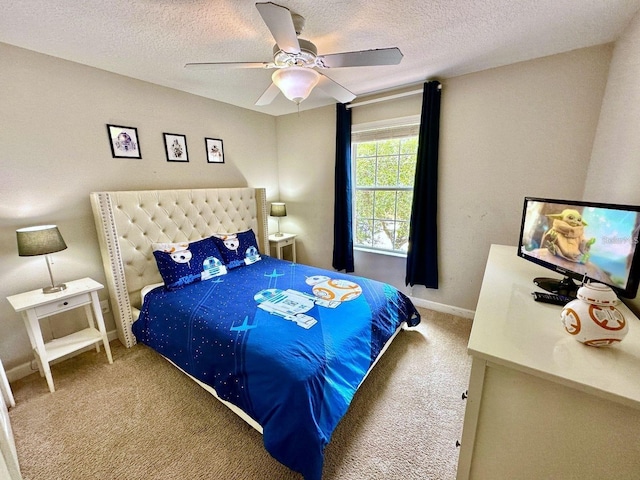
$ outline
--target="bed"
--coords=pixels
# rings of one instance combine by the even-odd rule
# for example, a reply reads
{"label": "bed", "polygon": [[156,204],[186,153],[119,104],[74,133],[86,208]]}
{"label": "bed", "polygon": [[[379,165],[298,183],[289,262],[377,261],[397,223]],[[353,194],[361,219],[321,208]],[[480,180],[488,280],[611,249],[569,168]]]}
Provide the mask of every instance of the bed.
{"label": "bed", "polygon": [[264,447],[277,460],[311,480],[321,479],[325,447],[356,391],[401,328],[418,324],[421,318],[410,300],[395,288],[384,283],[269,257],[266,193],[264,188],[235,188],[108,192],[95,192],[90,195],[111,302],[120,341],[128,347],[142,342],[158,352],[263,434]]}

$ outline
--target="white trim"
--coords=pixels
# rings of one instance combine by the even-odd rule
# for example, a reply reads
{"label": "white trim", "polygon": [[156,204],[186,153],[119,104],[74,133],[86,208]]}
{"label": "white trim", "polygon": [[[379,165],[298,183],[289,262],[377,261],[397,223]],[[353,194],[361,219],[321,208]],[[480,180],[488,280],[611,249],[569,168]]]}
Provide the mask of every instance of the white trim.
{"label": "white trim", "polygon": [[373,254],[378,254],[407,259],[407,253],[405,252],[389,250],[378,249],[360,246],[361,245],[354,245],[353,247],[354,251],[358,251]]}
{"label": "white trim", "polygon": [[443,304],[419,298],[413,297],[409,297],[415,306],[433,310],[438,312],[450,314],[464,318],[473,319],[475,315],[475,311],[471,310],[464,309],[457,307]]}
{"label": "white trim", "polygon": [[352,133],[396,127],[396,126],[413,125],[420,125],[421,116],[419,115],[413,115],[388,119],[369,122],[354,124],[352,126]]}

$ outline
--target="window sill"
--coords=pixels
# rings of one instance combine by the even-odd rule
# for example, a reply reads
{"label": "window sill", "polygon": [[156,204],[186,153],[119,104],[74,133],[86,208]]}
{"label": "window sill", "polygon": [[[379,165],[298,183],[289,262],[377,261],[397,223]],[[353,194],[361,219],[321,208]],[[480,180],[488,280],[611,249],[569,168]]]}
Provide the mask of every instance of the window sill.
{"label": "window sill", "polygon": [[355,246],[353,250],[363,252],[377,254],[394,257],[402,258],[406,258],[407,254],[405,253],[374,249],[365,247]]}

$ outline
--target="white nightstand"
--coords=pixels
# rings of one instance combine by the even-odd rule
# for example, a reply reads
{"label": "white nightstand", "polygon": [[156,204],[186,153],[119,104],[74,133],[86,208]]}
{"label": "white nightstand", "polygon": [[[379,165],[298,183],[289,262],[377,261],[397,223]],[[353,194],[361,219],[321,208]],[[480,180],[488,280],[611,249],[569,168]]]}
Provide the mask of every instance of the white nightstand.
{"label": "white nightstand", "polygon": [[276,234],[269,235],[269,240],[270,246],[275,247],[276,252],[276,256],[278,259],[282,259],[282,251],[283,247],[291,245],[292,255],[292,260],[295,264],[296,260],[296,250],[295,239],[297,235],[288,233],[284,233],[280,236],[276,236]]}
{"label": "white nightstand", "polygon": [[[99,342],[103,343],[110,365],[113,361],[97,293],[104,286],[90,278],[85,278],[65,283],[68,287],[61,292],[45,294],[41,289],[6,297],[16,312],[21,312],[41,375],[45,376],[51,393],[55,391],[49,363],[57,359],[96,343],[96,351],[100,351]],[[71,334],[45,343],[42,336],[39,320],[60,313],[84,306],[88,324],[87,328]]]}

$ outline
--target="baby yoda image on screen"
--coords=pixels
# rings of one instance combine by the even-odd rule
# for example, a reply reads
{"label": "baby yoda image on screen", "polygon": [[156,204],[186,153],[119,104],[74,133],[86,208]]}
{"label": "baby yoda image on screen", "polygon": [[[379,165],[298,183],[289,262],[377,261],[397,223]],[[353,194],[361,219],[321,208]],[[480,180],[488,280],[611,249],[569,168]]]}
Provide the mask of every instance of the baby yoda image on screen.
{"label": "baby yoda image on screen", "polygon": [[552,227],[546,231],[542,238],[542,247],[547,249],[550,254],[562,257],[570,261],[584,264],[588,261],[590,248],[595,242],[595,238],[585,239],[584,232],[584,227],[588,225],[583,219],[581,214],[577,210],[571,209],[564,209],[560,214],[547,214],[546,216],[552,220]]}
{"label": "baby yoda image on screen", "polygon": [[632,240],[638,236],[636,230],[638,223],[637,214],[608,208],[592,207],[579,207],[572,205],[534,200],[527,202],[522,234],[522,253],[555,265],[562,268],[610,285],[625,286],[628,276],[635,245]]}

